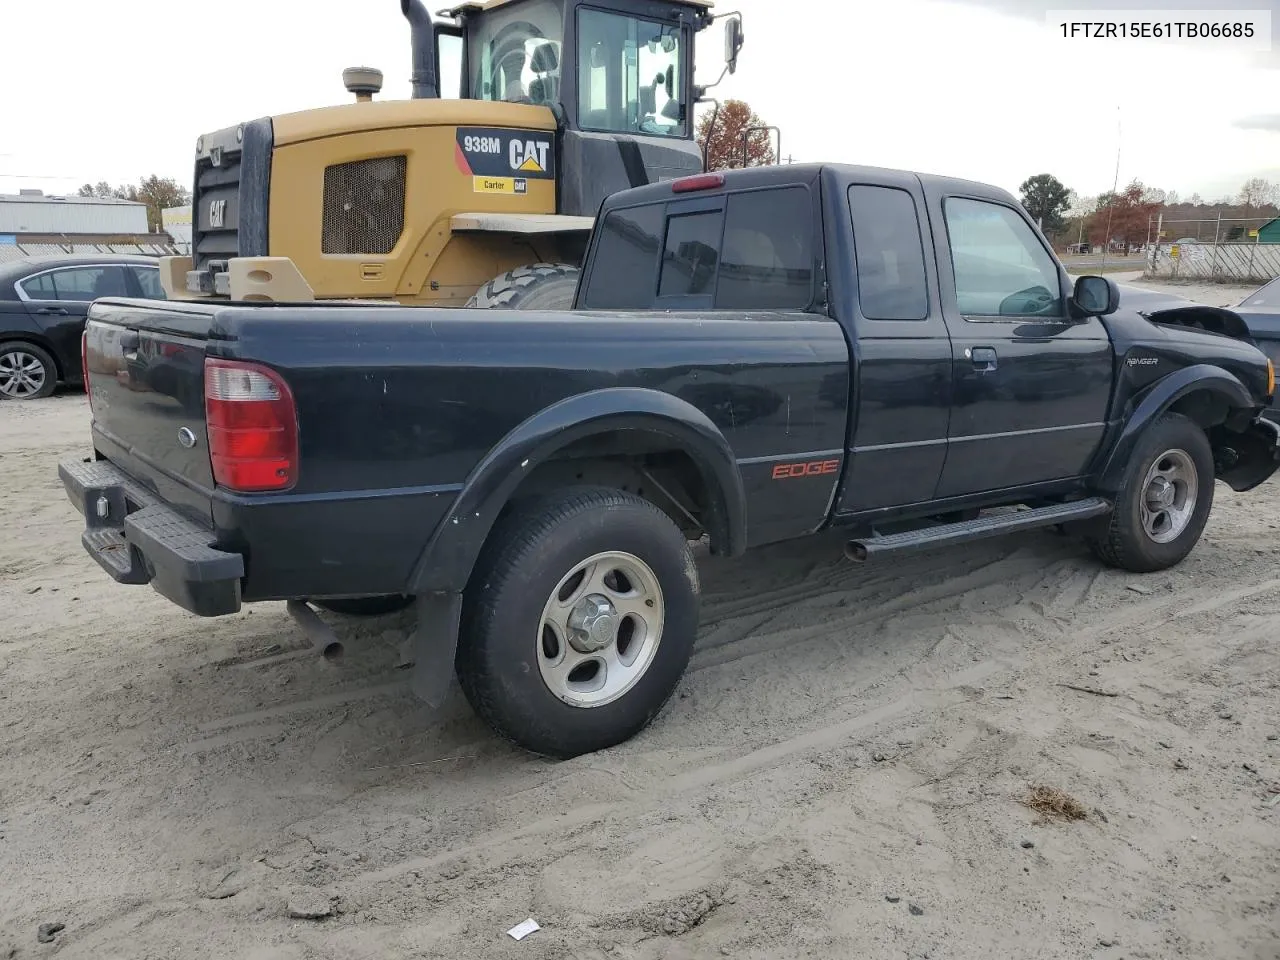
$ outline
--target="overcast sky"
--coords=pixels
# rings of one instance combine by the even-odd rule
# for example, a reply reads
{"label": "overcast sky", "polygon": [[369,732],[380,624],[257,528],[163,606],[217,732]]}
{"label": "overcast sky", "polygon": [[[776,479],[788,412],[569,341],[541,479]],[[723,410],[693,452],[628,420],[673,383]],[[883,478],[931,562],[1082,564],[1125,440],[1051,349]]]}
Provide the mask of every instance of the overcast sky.
{"label": "overcast sky", "polygon": [[[724,0],[719,7],[744,11],[747,41],[737,71],[714,94],[747,100],[765,120],[783,127],[783,155],[944,173],[993,183],[1013,191],[1029,175],[1048,171],[1084,195],[1112,188],[1119,142],[1121,185],[1133,179],[1209,200],[1232,194],[1251,175],[1280,181],[1280,39],[1268,54],[1202,50],[1190,45],[1055,40],[1043,16],[1048,8],[1271,10],[1273,32],[1280,29],[1280,0],[831,0]],[[0,193],[27,187],[68,194],[85,181],[129,182],[154,171],[189,184],[196,135],[252,118],[345,101],[339,73],[348,65],[376,65],[387,75],[382,97],[408,96],[409,40],[397,0],[62,0],[58,3],[5,0],[0,16],[7,90],[0,97]],[[722,42],[719,23],[702,35],[698,80],[709,83],[719,72]]]}

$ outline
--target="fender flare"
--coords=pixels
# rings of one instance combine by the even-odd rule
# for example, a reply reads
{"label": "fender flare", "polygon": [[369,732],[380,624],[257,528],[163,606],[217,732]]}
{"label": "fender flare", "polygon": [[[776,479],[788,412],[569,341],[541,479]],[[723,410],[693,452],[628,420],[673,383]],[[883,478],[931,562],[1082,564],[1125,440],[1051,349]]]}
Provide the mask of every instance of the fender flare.
{"label": "fender flare", "polygon": [[504,506],[528,473],[570,443],[594,435],[621,430],[641,430],[666,436],[692,457],[711,493],[713,536],[722,541],[718,551],[731,556],[744,552],[746,544],[746,501],[744,487],[734,454],[723,434],[701,410],[672,395],[646,388],[606,388],[566,398],[536,413],[509,432],[472,470],[451,508],[432,533],[412,573],[407,594],[463,591],[484,543]]}
{"label": "fender flare", "polygon": [[1106,456],[1106,461],[1100,473],[1099,490],[1112,494],[1119,489],[1122,475],[1129,458],[1141,434],[1180,399],[1197,391],[1207,391],[1221,396],[1233,409],[1252,410],[1256,404],[1249,391],[1238,378],[1222,368],[1207,364],[1196,364],[1178,370],[1154,384],[1142,398],[1124,423],[1119,436]]}

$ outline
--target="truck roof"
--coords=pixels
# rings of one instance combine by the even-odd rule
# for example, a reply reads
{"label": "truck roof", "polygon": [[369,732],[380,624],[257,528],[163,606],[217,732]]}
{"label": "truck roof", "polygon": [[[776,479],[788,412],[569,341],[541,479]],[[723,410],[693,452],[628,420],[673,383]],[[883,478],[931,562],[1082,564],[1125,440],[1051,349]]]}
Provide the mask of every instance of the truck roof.
{"label": "truck roof", "polygon": [[[916,179],[924,186],[943,192],[998,200],[1005,203],[1016,202],[1012,194],[998,187],[975,181],[899,169],[848,164],[812,163],[774,165],[719,171],[724,177],[724,187],[705,190],[706,194],[757,187],[774,187],[786,185],[811,183],[826,171],[845,181],[856,182],[863,178],[872,177],[878,180],[897,178]],[[604,203],[604,208],[670,200],[671,195],[671,180],[614,193]]]}
{"label": "truck roof", "polygon": [[[441,12],[441,14],[456,18],[460,13],[471,11],[488,11],[506,5],[521,1],[519,0],[466,0],[466,2],[460,3]],[[675,4],[707,9],[714,6],[714,0],[673,0]]]}

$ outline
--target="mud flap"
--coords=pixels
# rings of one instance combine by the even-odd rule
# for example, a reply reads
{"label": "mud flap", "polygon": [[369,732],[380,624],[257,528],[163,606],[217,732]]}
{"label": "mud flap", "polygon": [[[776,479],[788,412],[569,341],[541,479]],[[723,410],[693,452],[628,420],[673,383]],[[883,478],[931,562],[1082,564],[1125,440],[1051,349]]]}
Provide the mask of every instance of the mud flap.
{"label": "mud flap", "polygon": [[462,602],[461,593],[431,593],[419,595],[414,605],[416,620],[415,627],[410,639],[410,653],[413,659],[411,686],[413,694],[433,708],[440,708],[450,687],[454,673],[454,660],[457,646]]}
{"label": "mud flap", "polygon": [[1239,433],[1216,431],[1212,437],[1217,477],[1238,492],[1251,490],[1267,480],[1280,468],[1280,426],[1268,419],[1259,418],[1252,421],[1246,429]]}

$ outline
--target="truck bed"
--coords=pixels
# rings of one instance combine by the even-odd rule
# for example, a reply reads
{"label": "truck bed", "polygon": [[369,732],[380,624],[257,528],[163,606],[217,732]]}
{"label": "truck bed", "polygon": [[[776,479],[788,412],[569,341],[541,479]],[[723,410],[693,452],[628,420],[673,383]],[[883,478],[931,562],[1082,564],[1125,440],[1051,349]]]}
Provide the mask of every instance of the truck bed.
{"label": "truck bed", "polygon": [[[838,324],[810,315],[765,312],[749,317],[707,314],[498,312],[393,306],[166,304],[142,301],[99,301],[92,309],[85,337],[95,450],[129,478],[211,533],[211,545],[245,557],[244,600],[275,599],[301,595],[365,595],[403,590],[427,538],[481,460],[527,419],[569,397],[618,388],[652,391],[672,397],[700,412],[727,437],[748,488],[758,491],[751,542],[766,542],[806,532],[824,521],[833,485],[808,485],[799,502],[762,497],[774,463],[838,454],[845,443],[849,348]],[[296,402],[300,457],[296,484],[281,493],[236,493],[213,484],[205,422],[205,359],[250,358],[284,377]]]}

